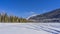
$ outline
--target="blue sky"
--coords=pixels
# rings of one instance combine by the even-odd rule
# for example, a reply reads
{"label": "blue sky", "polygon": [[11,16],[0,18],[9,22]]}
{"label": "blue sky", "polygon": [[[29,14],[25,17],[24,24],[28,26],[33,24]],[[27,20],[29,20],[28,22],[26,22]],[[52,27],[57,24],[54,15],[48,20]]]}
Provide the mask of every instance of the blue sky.
{"label": "blue sky", "polygon": [[9,15],[13,15],[25,18],[33,14],[40,14],[48,12],[55,9],[60,8],[60,0],[0,0],[0,12],[5,12],[9,14]]}

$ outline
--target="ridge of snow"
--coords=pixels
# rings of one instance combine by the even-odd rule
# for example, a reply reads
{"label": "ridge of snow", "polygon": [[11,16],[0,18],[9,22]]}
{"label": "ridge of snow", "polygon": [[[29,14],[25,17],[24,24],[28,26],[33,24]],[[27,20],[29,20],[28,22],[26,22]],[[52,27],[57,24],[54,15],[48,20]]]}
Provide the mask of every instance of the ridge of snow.
{"label": "ridge of snow", "polygon": [[33,17],[39,14],[34,14],[26,18],[27,20],[31,17]]}

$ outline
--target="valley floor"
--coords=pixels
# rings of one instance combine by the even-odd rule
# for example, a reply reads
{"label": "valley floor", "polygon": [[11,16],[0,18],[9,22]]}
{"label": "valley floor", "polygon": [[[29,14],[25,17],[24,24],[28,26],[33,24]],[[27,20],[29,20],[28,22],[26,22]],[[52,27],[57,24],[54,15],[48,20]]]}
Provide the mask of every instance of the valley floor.
{"label": "valley floor", "polygon": [[0,23],[0,34],[60,34],[60,23]]}

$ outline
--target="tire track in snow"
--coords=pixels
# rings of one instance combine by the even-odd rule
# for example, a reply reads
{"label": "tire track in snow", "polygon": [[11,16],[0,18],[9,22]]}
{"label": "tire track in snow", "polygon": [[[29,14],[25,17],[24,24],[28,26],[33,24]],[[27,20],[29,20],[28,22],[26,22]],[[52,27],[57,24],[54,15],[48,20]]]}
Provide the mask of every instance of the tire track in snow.
{"label": "tire track in snow", "polygon": [[[45,31],[48,32],[52,33],[53,34],[59,34],[56,32],[50,30],[52,29],[48,30],[47,30],[43,27],[42,26],[38,27],[35,25],[36,26],[30,25],[31,26],[36,28],[36,30],[40,30],[40,29]],[[34,29],[33,27],[32,29]]]}
{"label": "tire track in snow", "polygon": [[[46,29],[51,29],[49,30],[56,31],[58,33],[60,33],[60,31],[53,28],[49,26],[48,28],[48,25],[43,25],[42,27]],[[38,24],[38,26],[39,26],[39,25]]]}
{"label": "tire track in snow", "polygon": [[49,28],[48,25],[42,25],[49,29],[53,30],[59,33],[60,33],[60,30],[49,25]]}

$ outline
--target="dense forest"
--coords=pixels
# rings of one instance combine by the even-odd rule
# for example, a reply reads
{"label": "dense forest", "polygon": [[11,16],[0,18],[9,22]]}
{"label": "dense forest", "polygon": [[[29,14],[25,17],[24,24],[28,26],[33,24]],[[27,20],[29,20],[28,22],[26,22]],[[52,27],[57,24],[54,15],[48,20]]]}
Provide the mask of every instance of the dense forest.
{"label": "dense forest", "polygon": [[0,22],[8,22],[6,23],[11,22],[13,23],[14,22],[20,23],[21,22],[31,22],[31,21],[24,19],[26,18],[22,18],[15,16],[10,16],[6,14],[8,13],[0,13]]}

